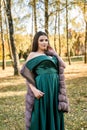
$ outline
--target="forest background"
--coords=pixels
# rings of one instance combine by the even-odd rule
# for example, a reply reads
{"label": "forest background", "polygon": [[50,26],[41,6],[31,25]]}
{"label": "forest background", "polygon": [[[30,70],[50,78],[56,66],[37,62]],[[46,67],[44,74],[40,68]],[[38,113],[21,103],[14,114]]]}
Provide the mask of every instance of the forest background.
{"label": "forest background", "polygon": [[69,64],[71,64],[71,60],[70,57],[73,56],[83,56],[85,64],[87,61],[87,1],[85,0],[69,0],[63,1],[65,0],[58,0],[52,1],[44,0],[12,0],[14,1],[6,0],[1,0],[0,19],[1,30],[0,51],[0,60],[1,58],[3,64],[3,68],[5,68],[5,60],[12,59],[14,68],[14,74],[18,74],[18,65],[19,59],[23,58],[25,59],[31,50],[31,45],[33,36],[36,32],[40,30],[44,31],[48,34],[51,46],[57,51],[60,56],[67,56],[68,58]]}
{"label": "forest background", "polygon": [[25,104],[25,100],[24,98],[26,93],[25,80],[19,75],[21,65],[24,63],[26,58],[31,51],[32,41],[34,34],[38,31],[45,31],[48,35],[51,45],[64,60],[66,63],[65,75],[66,79],[67,93],[69,98],[70,104],[70,112],[67,114],[65,114],[65,130],[87,130],[87,0],[0,0],[0,39],[0,130],[24,130],[25,126],[24,120]]}

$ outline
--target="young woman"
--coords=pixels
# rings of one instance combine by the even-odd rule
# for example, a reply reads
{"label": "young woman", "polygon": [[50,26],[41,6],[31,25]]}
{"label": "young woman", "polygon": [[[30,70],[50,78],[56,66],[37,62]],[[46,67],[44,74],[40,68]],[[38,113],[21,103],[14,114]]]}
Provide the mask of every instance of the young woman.
{"label": "young woman", "polygon": [[50,47],[48,38],[46,34],[46,33],[40,31],[36,33],[33,40],[32,51],[29,55],[26,61],[21,70],[21,72],[22,76],[26,78],[28,90],[27,89],[26,100],[26,130],[64,130],[64,117],[63,113],[66,112],[68,112],[68,105],[69,107],[68,100],[66,94],[66,90],[65,85],[63,72],[65,67],[65,63],[63,61],[51,47]]}

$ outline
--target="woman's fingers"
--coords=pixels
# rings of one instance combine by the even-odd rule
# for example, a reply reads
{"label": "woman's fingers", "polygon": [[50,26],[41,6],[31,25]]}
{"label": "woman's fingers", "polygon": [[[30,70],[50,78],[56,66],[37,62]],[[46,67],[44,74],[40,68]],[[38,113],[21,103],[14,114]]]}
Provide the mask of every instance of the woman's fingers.
{"label": "woman's fingers", "polygon": [[42,96],[45,94],[39,90],[39,95]]}
{"label": "woman's fingers", "polygon": [[45,94],[45,93],[41,91],[34,87],[33,86],[32,90],[34,94],[35,97],[39,99],[41,97]]}
{"label": "woman's fingers", "polygon": [[39,90],[38,89],[38,93],[36,98],[38,98],[38,99],[44,95],[46,93],[44,93]]}
{"label": "woman's fingers", "polygon": [[46,94],[40,91],[40,94],[42,95]]}

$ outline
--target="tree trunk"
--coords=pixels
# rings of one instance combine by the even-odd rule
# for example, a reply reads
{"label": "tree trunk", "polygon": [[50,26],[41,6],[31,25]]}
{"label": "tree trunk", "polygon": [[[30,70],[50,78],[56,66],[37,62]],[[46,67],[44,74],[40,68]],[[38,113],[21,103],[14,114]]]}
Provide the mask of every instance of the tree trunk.
{"label": "tree trunk", "polygon": [[[6,29],[7,37],[7,42],[8,44],[10,57],[13,62],[12,52],[10,42],[9,38],[8,25],[8,20],[6,14],[6,12],[5,1],[3,0],[4,7],[5,13],[4,12],[5,20]],[[13,64],[12,63],[12,65],[13,65]]]}
{"label": "tree trunk", "polygon": [[55,20],[55,27],[54,31],[55,29],[54,36],[54,47],[57,52],[56,41],[56,32],[57,28],[56,30],[57,26],[56,27],[57,19],[57,13],[56,11]]}
{"label": "tree trunk", "polygon": [[31,27],[32,33],[32,37],[34,33],[33,27],[34,23],[34,17],[33,6],[32,9],[32,27],[31,25],[32,29]]}
{"label": "tree trunk", "polygon": [[87,23],[86,21],[86,26],[85,31],[86,29],[85,34],[85,51],[84,62],[87,63]]}
{"label": "tree trunk", "polygon": [[2,47],[2,69],[4,70],[6,66],[5,55],[5,47],[4,38],[2,25],[2,18],[1,5],[1,0],[0,1],[0,23],[1,31],[1,35]]}
{"label": "tree trunk", "polygon": [[61,56],[61,46],[60,33],[60,0],[58,0],[58,34],[59,46],[59,56]]}
{"label": "tree trunk", "polygon": [[47,34],[48,36],[48,0],[45,0],[45,31]]}
{"label": "tree trunk", "polygon": [[10,43],[9,38],[9,37],[8,27],[6,17],[5,15],[5,20],[6,28],[7,38],[7,42],[8,44],[10,57],[13,62],[12,52]]}
{"label": "tree trunk", "polygon": [[34,24],[35,34],[37,31],[37,23],[36,10],[36,0],[33,0],[34,8],[33,6],[34,12],[33,10],[34,16]]}
{"label": "tree trunk", "polygon": [[85,27],[85,50],[84,59],[84,63],[87,63],[87,7],[86,0],[84,0],[84,17],[86,26]]}
{"label": "tree trunk", "polygon": [[19,68],[19,62],[18,55],[16,49],[16,47],[14,41],[14,34],[13,23],[11,11],[11,0],[7,0],[5,1],[6,3],[6,12],[8,20],[9,31],[9,35],[10,41],[12,52],[13,57],[13,61],[14,65],[13,63],[14,71],[14,75],[19,75],[19,71],[18,66]]}
{"label": "tree trunk", "polygon": [[68,10],[67,5],[68,7],[68,1],[66,0],[66,36],[67,48],[67,53],[69,64],[70,65],[71,65],[70,52],[70,48],[68,38]]}

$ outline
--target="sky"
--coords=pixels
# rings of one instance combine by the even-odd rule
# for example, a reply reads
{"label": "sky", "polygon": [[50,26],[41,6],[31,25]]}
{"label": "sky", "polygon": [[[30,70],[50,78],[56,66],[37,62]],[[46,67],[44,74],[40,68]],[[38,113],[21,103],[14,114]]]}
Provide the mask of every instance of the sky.
{"label": "sky", "polygon": [[[76,19],[75,21],[76,25],[74,28],[72,24],[69,24],[69,28],[72,28],[78,31],[81,31],[85,29],[85,25],[84,18],[83,14],[80,8],[78,7],[74,8],[76,9],[72,9],[69,13],[69,19],[77,18]],[[77,25],[77,29],[76,27]]]}

